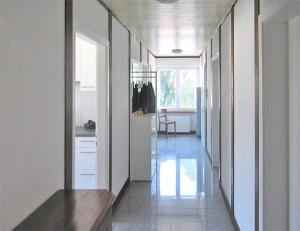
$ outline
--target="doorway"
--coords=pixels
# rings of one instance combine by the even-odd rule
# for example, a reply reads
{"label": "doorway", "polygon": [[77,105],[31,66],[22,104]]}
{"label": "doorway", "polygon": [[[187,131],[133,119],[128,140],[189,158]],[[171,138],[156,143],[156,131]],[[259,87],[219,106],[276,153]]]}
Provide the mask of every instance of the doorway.
{"label": "doorway", "polygon": [[73,122],[74,136],[73,172],[73,189],[93,189],[108,188],[109,175],[108,165],[108,107],[108,95],[107,88],[108,72],[107,68],[108,52],[107,46],[97,40],[77,31],[75,34],[75,70],[74,93],[74,120]]}
{"label": "doorway", "polygon": [[300,29],[300,1],[286,4],[276,12],[262,20],[262,26],[261,30],[262,36],[261,64],[262,68],[260,87],[260,121],[262,121],[260,135],[260,147],[261,169],[260,181],[263,186],[260,191],[262,200],[262,215],[261,224],[263,229],[268,230],[280,229],[281,230],[299,230],[300,226],[299,218],[300,210],[299,202],[300,182],[297,176],[299,159],[299,131],[300,125],[299,114],[299,88],[300,84],[299,77]]}

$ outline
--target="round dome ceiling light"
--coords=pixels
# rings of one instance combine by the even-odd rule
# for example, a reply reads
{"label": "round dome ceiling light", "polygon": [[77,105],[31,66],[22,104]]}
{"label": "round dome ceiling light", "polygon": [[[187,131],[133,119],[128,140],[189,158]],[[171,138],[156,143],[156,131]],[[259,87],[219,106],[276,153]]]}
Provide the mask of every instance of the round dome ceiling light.
{"label": "round dome ceiling light", "polygon": [[174,49],[171,51],[175,54],[179,54],[182,53],[182,49]]}
{"label": "round dome ceiling light", "polygon": [[179,0],[155,0],[163,4],[171,4],[176,2]]}

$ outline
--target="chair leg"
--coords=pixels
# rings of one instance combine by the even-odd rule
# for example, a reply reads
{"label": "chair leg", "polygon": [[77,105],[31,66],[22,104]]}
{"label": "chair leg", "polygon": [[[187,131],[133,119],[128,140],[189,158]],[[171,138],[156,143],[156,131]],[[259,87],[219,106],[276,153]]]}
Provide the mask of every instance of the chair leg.
{"label": "chair leg", "polygon": [[177,134],[176,129],[176,121],[174,124],[174,128],[175,138]]}
{"label": "chair leg", "polygon": [[167,137],[168,139],[168,124],[164,125],[166,126],[166,131]]}
{"label": "chair leg", "polygon": [[158,133],[159,135],[161,128],[161,123],[159,121],[159,126]]}

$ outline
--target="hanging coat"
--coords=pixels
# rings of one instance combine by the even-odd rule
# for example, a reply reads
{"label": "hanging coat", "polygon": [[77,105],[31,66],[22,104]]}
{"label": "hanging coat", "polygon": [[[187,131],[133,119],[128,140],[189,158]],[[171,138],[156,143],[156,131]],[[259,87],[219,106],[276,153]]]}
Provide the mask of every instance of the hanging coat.
{"label": "hanging coat", "polygon": [[140,106],[139,105],[139,95],[138,84],[134,84],[133,82],[133,89],[132,104],[132,111],[133,113],[139,110]]}
{"label": "hanging coat", "polygon": [[149,113],[148,104],[148,89],[146,85],[147,84],[143,84],[143,85],[140,92],[139,97],[139,105],[142,110],[144,114],[148,114]]}
{"label": "hanging coat", "polygon": [[152,83],[150,81],[147,86],[147,96],[148,112],[151,113],[155,113],[156,111],[156,98]]}

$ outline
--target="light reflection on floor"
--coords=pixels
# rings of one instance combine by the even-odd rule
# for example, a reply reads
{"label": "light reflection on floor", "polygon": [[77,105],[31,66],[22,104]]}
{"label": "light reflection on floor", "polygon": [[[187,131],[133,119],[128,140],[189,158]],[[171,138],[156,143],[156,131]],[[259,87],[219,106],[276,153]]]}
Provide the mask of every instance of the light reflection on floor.
{"label": "light reflection on floor", "polygon": [[200,230],[213,231],[234,231],[218,186],[218,169],[212,169],[208,159],[202,148],[200,139],[195,136],[179,135],[177,137],[169,136],[168,140],[163,134],[158,141],[158,160],[157,171],[152,183],[146,182],[132,182],[114,213],[113,218],[113,230],[116,231],[122,230],[127,231],[172,231],[180,230],[189,231]]}

